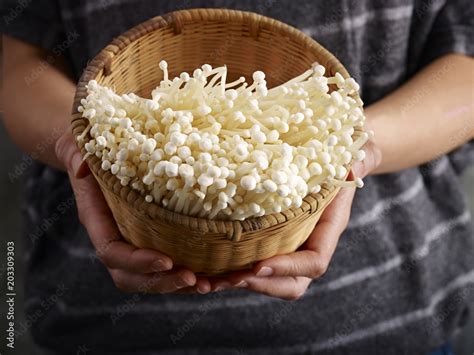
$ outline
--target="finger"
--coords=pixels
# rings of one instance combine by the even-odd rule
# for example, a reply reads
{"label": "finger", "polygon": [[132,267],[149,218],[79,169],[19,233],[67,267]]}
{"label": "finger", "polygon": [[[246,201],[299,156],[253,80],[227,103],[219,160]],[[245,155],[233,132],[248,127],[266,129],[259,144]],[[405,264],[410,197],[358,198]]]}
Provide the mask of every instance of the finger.
{"label": "finger", "polygon": [[327,207],[321,216],[315,228],[307,240],[302,246],[300,250],[290,254],[276,256],[257,263],[254,269],[255,275],[263,277],[266,276],[304,276],[312,279],[320,277],[325,274],[340,237],[347,225],[350,214],[350,208],[354,194],[354,188],[341,189],[341,190]]}
{"label": "finger", "polygon": [[247,270],[234,271],[224,276],[212,276],[207,278],[210,283],[212,292],[225,290],[231,288],[244,288],[249,285],[242,284],[242,280],[249,277],[255,276],[252,270],[246,269]]}
{"label": "finger", "polygon": [[211,285],[208,279],[206,278],[201,277],[197,277],[197,280],[195,285],[191,287],[187,287],[177,290],[176,293],[183,294],[190,294],[194,293],[205,294],[209,293],[211,290]]}
{"label": "finger", "polygon": [[147,273],[171,270],[173,266],[171,259],[165,255],[157,251],[149,249],[136,248],[129,244],[121,240],[114,240],[97,250],[97,255],[108,268],[115,269],[120,269],[138,273]]}
{"label": "finger", "polygon": [[[213,291],[220,291],[231,288],[244,288],[248,290],[264,294],[269,296],[281,298],[287,300],[295,300],[301,297],[305,292],[312,279],[304,277],[283,277],[279,276],[267,277],[258,277],[250,273],[248,273],[238,281],[238,279],[234,279],[235,274],[228,280],[217,281],[213,286]],[[227,285],[230,280],[234,282],[234,286],[229,286]],[[225,288],[221,285],[226,285]]]}
{"label": "finger", "polygon": [[195,285],[196,281],[196,277],[191,271],[183,269],[179,269],[161,273],[147,274],[139,274],[121,270],[109,270],[116,287],[125,292],[154,293],[170,293],[188,287]]}
{"label": "finger", "polygon": [[55,147],[55,151],[56,155],[60,161],[64,165],[65,169],[77,178],[81,178],[91,174],[87,164],[83,159],[83,157],[77,146],[73,136],[71,132],[67,130],[57,141]]}
{"label": "finger", "polygon": [[206,294],[210,292],[211,290],[211,284],[209,280],[207,278],[203,277],[197,277],[197,279],[195,287],[196,291],[201,294]]}
{"label": "finger", "polygon": [[376,169],[380,164],[382,160],[382,154],[380,149],[375,145],[373,141],[369,140],[364,146],[363,149],[365,153],[365,158],[361,161],[357,161],[353,163],[352,169],[357,177],[363,178]]}

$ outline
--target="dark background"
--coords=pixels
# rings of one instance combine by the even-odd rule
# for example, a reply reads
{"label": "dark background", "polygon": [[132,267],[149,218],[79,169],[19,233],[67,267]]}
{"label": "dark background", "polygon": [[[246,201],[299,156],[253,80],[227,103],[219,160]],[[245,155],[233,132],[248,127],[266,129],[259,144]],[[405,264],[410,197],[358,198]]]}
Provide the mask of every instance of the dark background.
{"label": "dark background", "polygon": [[[13,183],[7,174],[13,172],[16,166],[26,160],[7,134],[0,114],[0,246],[0,273],[1,277],[0,286],[0,355],[7,354],[35,355],[40,353],[32,351],[32,341],[30,336],[27,332],[15,341],[15,351],[5,351],[5,345],[6,316],[5,291],[6,287],[5,276],[5,266],[6,242],[11,240],[15,241],[15,272],[16,304],[16,326],[24,321],[23,308],[23,280],[22,273],[23,269],[21,229],[22,223],[20,207],[22,203],[22,179],[16,179]],[[474,355],[474,318],[471,317],[469,324],[455,339],[455,355]],[[474,166],[462,178],[463,183],[471,210],[474,215]],[[78,349],[78,354],[87,354],[86,350]],[[474,299],[472,308],[474,311]]]}

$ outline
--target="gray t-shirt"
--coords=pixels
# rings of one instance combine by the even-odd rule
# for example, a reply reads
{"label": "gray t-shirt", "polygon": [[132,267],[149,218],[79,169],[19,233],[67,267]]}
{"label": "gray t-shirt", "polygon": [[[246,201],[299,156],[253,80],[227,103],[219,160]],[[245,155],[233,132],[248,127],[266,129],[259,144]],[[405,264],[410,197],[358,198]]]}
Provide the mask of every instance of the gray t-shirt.
{"label": "gray t-shirt", "polygon": [[[125,294],[116,289],[106,269],[94,256],[94,250],[84,229],[79,223],[71,189],[66,175],[40,164],[33,164],[26,182],[25,218],[27,250],[26,311],[35,341],[59,354],[75,354],[83,345],[89,354],[155,354],[159,353],[210,354],[282,354],[305,353],[332,354],[423,354],[445,342],[468,318],[468,299],[474,295],[474,242],[471,220],[457,177],[465,167],[474,163],[474,146],[472,142],[427,164],[395,173],[368,177],[364,188],[357,192],[348,229],[344,232],[327,274],[312,283],[304,297],[292,303],[242,290],[203,295],[155,295]],[[416,0],[276,1],[119,0],[97,1],[3,1],[0,7],[0,27],[3,32],[52,50],[52,60],[60,53],[67,57],[76,81],[89,60],[114,37],[143,20],[176,9],[199,7],[226,7],[254,11],[279,19],[307,32],[337,56],[361,85],[362,97],[367,105],[389,94],[431,61],[452,52],[474,55],[474,2],[467,0]],[[472,102],[455,110],[472,110]],[[415,96],[407,105],[420,104]],[[455,111],[443,113],[448,121]]]}

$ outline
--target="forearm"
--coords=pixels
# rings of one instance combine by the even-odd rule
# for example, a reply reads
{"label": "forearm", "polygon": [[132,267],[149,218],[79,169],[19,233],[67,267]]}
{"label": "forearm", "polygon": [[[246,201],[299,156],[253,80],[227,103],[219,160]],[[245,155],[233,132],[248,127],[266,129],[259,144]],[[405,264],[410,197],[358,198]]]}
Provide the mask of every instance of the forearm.
{"label": "forearm", "polygon": [[42,58],[41,51],[25,44],[26,47],[11,48],[13,39],[6,39],[5,51],[4,70],[5,76],[2,92],[2,100],[4,112],[4,123],[12,138],[26,153],[47,164],[63,169],[62,165],[56,157],[54,150],[56,141],[69,126],[69,121],[75,87],[71,79],[62,71],[58,68],[59,58],[53,64],[49,64]]}
{"label": "forearm", "polygon": [[450,151],[474,138],[473,85],[474,59],[459,55],[449,55],[441,58],[429,65],[396,91],[372,105],[366,108],[367,126],[375,132],[374,140],[381,150],[383,155],[383,160],[375,173],[388,173],[422,164]]}

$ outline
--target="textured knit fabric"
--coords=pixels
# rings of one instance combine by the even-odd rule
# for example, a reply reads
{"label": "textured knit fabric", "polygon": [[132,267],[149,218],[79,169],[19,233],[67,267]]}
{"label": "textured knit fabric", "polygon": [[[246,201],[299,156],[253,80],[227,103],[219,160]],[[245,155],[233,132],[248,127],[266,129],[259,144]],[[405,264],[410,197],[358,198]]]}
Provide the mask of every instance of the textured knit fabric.
{"label": "textured knit fabric", "polygon": [[[94,250],[84,229],[79,223],[70,185],[65,175],[40,164],[33,164],[26,180],[25,227],[27,275],[26,313],[29,318],[41,313],[31,325],[31,331],[37,343],[60,354],[75,354],[82,348],[88,354],[288,354],[305,353],[328,354],[426,354],[444,344],[466,321],[468,314],[467,299],[474,297],[474,244],[471,220],[457,179],[463,169],[474,162],[474,141],[428,164],[394,173],[366,178],[366,186],[357,192],[348,229],[344,232],[326,275],[312,283],[300,301],[288,302],[243,290],[201,295],[151,295],[125,294],[116,289],[106,269],[94,256]],[[3,1],[0,19],[2,31],[31,43],[50,49],[53,57],[62,54],[68,59],[76,81],[89,60],[115,36],[146,19],[176,9],[200,7],[228,7],[258,12],[291,24],[311,35],[337,56],[361,85],[362,97],[367,105],[392,92],[424,66],[443,55],[454,52],[473,56],[474,20],[473,2],[457,0],[361,0],[325,1],[321,0],[157,1],[108,0],[100,1]],[[473,110],[471,102],[457,110]],[[406,105],[418,105],[420,98],[414,98]],[[448,121],[453,112],[443,112]]]}
{"label": "textured knit fabric", "polygon": [[436,350],[430,353],[430,355],[454,355],[452,345],[450,342],[448,342]]}

